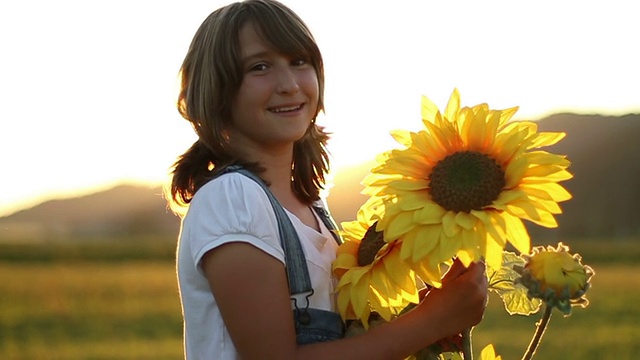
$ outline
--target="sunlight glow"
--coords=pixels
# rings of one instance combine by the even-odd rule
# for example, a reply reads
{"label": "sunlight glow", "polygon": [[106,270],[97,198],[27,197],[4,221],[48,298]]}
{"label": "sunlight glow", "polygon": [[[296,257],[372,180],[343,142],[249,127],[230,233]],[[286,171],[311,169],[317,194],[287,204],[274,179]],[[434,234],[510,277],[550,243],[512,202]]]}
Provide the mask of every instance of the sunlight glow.
{"label": "sunlight glow", "polygon": [[[535,119],[559,111],[614,114],[640,112],[636,89],[640,79],[640,55],[633,49],[636,18],[630,2],[618,1],[596,4],[575,1],[522,3],[518,2],[423,2],[405,1],[362,4],[358,2],[285,0],[309,25],[324,53],[326,78],[326,114],[322,121],[333,134],[330,146],[335,171],[372,159],[377,153],[395,144],[388,131],[400,128],[410,129],[418,123],[420,95],[426,95],[442,106],[455,86],[461,90],[468,105],[487,100],[493,109],[520,106],[518,117]],[[0,216],[47,199],[130,179],[163,182],[171,164],[195,139],[191,128],[175,110],[177,72],[194,32],[208,13],[228,1],[110,1],[88,2],[77,0],[58,2],[34,1],[0,3],[0,42],[4,56],[0,58],[0,100],[0,160],[9,173],[0,177]]]}

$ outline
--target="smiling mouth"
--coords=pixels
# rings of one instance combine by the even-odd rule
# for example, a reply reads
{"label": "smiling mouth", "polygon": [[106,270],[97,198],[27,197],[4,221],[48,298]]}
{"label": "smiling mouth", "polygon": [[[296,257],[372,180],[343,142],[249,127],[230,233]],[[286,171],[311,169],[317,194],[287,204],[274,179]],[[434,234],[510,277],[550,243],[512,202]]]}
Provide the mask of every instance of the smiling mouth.
{"label": "smiling mouth", "polygon": [[298,104],[300,105],[282,107],[274,108],[269,108],[268,110],[275,113],[284,113],[289,112],[296,111],[302,108],[303,104]]}

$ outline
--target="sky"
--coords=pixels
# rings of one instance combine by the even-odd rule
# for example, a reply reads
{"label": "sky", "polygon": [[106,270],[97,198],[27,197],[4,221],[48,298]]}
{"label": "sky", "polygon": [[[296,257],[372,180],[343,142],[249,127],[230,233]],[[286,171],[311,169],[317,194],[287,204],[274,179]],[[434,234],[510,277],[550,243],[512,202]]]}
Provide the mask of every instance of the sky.
{"label": "sky", "polygon": [[[537,119],[556,112],[596,113],[606,115],[640,113],[640,54],[637,50],[638,28],[635,1],[458,1],[398,0],[392,1],[282,0],[302,17],[314,34],[324,56],[326,81],[325,98],[326,112],[319,121],[334,135],[329,145],[333,171],[347,170],[349,166],[375,158],[376,154],[396,145],[388,133],[395,129],[417,130],[420,126],[420,96],[425,95],[443,109],[454,87],[460,91],[463,105],[486,103],[497,109],[520,106],[516,119]],[[208,14],[229,1],[161,0],[8,0],[0,3],[0,212],[0,217],[51,199],[82,195],[124,183],[155,184],[167,181],[171,163],[196,140],[190,125],[176,112],[177,72],[195,31]]]}

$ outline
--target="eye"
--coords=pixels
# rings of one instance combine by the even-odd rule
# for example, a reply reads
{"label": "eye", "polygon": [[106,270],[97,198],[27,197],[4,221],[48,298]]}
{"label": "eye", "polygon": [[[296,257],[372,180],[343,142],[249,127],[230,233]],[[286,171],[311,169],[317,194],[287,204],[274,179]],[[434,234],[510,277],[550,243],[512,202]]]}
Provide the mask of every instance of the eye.
{"label": "eye", "polygon": [[269,68],[268,64],[264,63],[259,63],[252,65],[248,70],[254,72],[252,71],[259,72],[265,71]]}
{"label": "eye", "polygon": [[294,66],[302,66],[308,64],[308,62],[309,62],[307,58],[299,58],[291,60],[291,64]]}

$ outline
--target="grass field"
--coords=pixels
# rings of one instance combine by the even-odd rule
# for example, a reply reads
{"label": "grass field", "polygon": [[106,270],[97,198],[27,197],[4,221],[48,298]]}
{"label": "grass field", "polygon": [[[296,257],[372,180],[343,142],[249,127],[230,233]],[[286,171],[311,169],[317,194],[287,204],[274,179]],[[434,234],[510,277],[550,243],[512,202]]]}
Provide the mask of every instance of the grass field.
{"label": "grass field", "polygon": [[[173,261],[174,245],[165,241],[154,243],[144,242],[135,244],[98,242],[80,246],[70,244],[0,245],[0,359],[180,359],[182,355],[182,322]],[[640,359],[640,264],[636,260],[640,254],[640,245],[635,242],[601,243],[592,242],[575,246],[587,263],[595,268],[593,287],[587,295],[591,303],[587,309],[575,308],[571,317],[565,318],[556,311],[535,359]],[[511,317],[504,312],[500,300],[495,297],[491,299],[484,321],[474,330],[474,344],[477,352],[490,341],[505,360],[519,359],[533,332],[537,317]]]}

